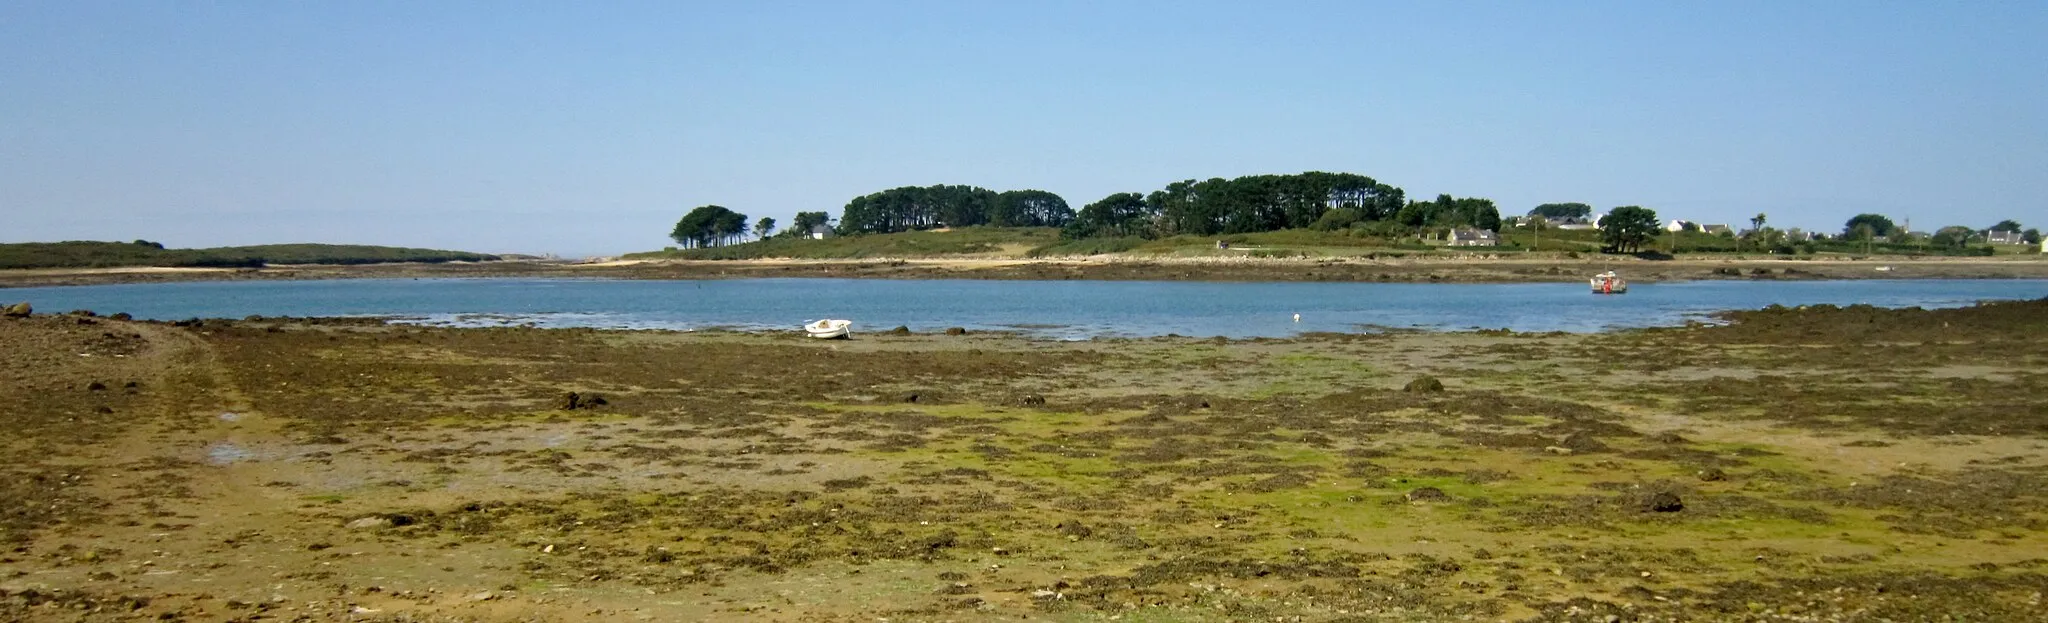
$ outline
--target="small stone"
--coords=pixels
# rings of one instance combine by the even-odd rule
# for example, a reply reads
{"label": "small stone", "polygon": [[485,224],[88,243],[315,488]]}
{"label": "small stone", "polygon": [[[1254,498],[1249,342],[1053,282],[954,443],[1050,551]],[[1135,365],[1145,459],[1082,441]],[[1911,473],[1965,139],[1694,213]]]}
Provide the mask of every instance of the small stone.
{"label": "small stone", "polygon": [[488,601],[496,599],[497,595],[489,591],[483,591],[469,596],[469,601],[476,602]]}

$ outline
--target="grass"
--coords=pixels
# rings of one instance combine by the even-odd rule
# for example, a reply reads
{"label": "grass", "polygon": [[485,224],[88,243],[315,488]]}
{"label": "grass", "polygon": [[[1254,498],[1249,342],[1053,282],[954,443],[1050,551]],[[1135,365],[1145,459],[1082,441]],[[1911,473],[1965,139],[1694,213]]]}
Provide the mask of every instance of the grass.
{"label": "grass", "polygon": [[186,249],[168,249],[141,242],[68,241],[52,243],[24,243],[0,244],[0,268],[93,268],[143,266],[166,267],[258,267],[271,264],[366,264],[408,262],[490,261],[500,259],[495,255],[439,250],[362,245],[292,244]]}

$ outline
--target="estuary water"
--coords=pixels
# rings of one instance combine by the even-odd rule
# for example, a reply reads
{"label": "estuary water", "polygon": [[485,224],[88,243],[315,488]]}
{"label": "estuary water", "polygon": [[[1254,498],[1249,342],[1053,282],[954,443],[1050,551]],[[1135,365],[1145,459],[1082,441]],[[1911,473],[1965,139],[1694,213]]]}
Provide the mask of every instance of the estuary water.
{"label": "estuary water", "polygon": [[915,280],[814,279],[807,278],[682,281],[547,279],[412,279],[201,282],[0,289],[0,301],[30,300],[41,311],[84,309],[161,320],[263,316],[385,316],[401,322],[450,326],[516,325],[645,329],[794,330],[806,321],[828,317],[854,320],[855,331],[881,331],[901,325],[920,332],[952,328],[1011,331],[1051,339],[1160,336],[1282,337],[1310,331],[1357,332],[1383,328],[1462,330],[1475,328],[1577,332],[1682,324],[1718,311],[1812,304],[1953,307],[1985,300],[2048,298],[2048,280],[1701,281],[1634,285],[1626,295],[1597,296],[1581,283],[1453,284]]}

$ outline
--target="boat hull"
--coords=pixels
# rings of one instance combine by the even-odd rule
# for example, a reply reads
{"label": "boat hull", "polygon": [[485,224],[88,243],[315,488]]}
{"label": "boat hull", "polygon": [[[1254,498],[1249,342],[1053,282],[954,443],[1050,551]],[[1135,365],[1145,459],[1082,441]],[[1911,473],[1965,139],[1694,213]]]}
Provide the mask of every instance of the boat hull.
{"label": "boat hull", "polygon": [[1592,294],[1622,294],[1627,292],[1627,282],[1614,273],[1610,272],[1601,275],[1597,275],[1590,280]]}
{"label": "boat hull", "polygon": [[803,328],[809,337],[820,339],[844,339],[850,337],[850,321],[842,320],[832,320],[828,319],[806,324]]}

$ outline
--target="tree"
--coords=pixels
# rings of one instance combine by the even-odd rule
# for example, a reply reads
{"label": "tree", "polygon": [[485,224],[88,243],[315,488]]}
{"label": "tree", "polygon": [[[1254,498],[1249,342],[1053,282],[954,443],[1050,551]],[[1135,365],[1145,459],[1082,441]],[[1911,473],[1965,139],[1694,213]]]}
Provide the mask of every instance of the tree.
{"label": "tree", "polygon": [[1865,242],[1865,255],[1871,254],[1873,241],[1877,236],[1877,225],[1871,222],[1856,223],[1852,220],[1851,229],[1843,235],[1851,240],[1860,240]]}
{"label": "tree", "polygon": [[1974,236],[1974,232],[1971,228],[1963,226],[1947,226],[1936,231],[1930,238],[1930,243],[1939,248],[1948,249],[1960,249],[1966,246],[1969,240]]}
{"label": "tree", "polygon": [[754,233],[759,237],[763,239],[768,238],[777,223],[773,217],[763,217],[756,222],[754,229]]}
{"label": "tree", "polygon": [[1588,219],[1592,212],[1592,207],[1588,204],[1573,202],[1566,203],[1548,203],[1540,205],[1531,210],[1527,214],[1533,216],[1541,216],[1553,222],[1582,222]]}
{"label": "tree", "polygon": [[795,214],[792,225],[785,233],[801,236],[809,236],[812,229],[818,226],[831,226],[831,219],[828,213],[823,211],[816,211],[808,212],[800,211]]}
{"label": "tree", "polygon": [[722,244],[743,235],[747,230],[746,216],[718,205],[707,205],[693,209],[678,221],[670,237],[683,247],[701,247]]}
{"label": "tree", "polygon": [[1989,231],[1998,232],[2022,232],[2022,225],[2013,220],[2007,219],[1999,222],[1989,228]]}
{"label": "tree", "polygon": [[1063,227],[1075,217],[1074,212],[1063,198],[1056,194],[1041,190],[1015,190],[998,193],[991,213],[986,221],[994,226]]}
{"label": "tree", "polygon": [[1613,253],[1632,253],[1640,251],[1642,245],[1653,240],[1658,227],[1659,219],[1653,210],[1636,206],[1623,206],[1612,209],[1600,224],[1605,251]]}
{"label": "tree", "polygon": [[[1895,224],[1887,217],[1876,214],[1864,213],[1852,217],[1845,223],[1844,234],[1856,236],[1860,239],[1869,240],[1879,237],[1888,237],[1897,229]],[[1859,226],[1868,226],[1869,230],[1868,235],[1859,234]]]}
{"label": "tree", "polygon": [[1111,237],[1138,236],[1153,233],[1147,222],[1148,210],[1144,199],[1139,193],[1115,193],[1099,201],[1086,205],[1062,231],[1062,238],[1075,239],[1095,237]]}
{"label": "tree", "polygon": [[1751,227],[1752,230],[1761,230],[1767,219],[1767,215],[1763,213],[1759,213],[1750,219]]}
{"label": "tree", "polygon": [[2039,229],[2030,228],[2023,232],[2022,237],[2023,241],[2029,244],[2040,244],[2042,239]]}

